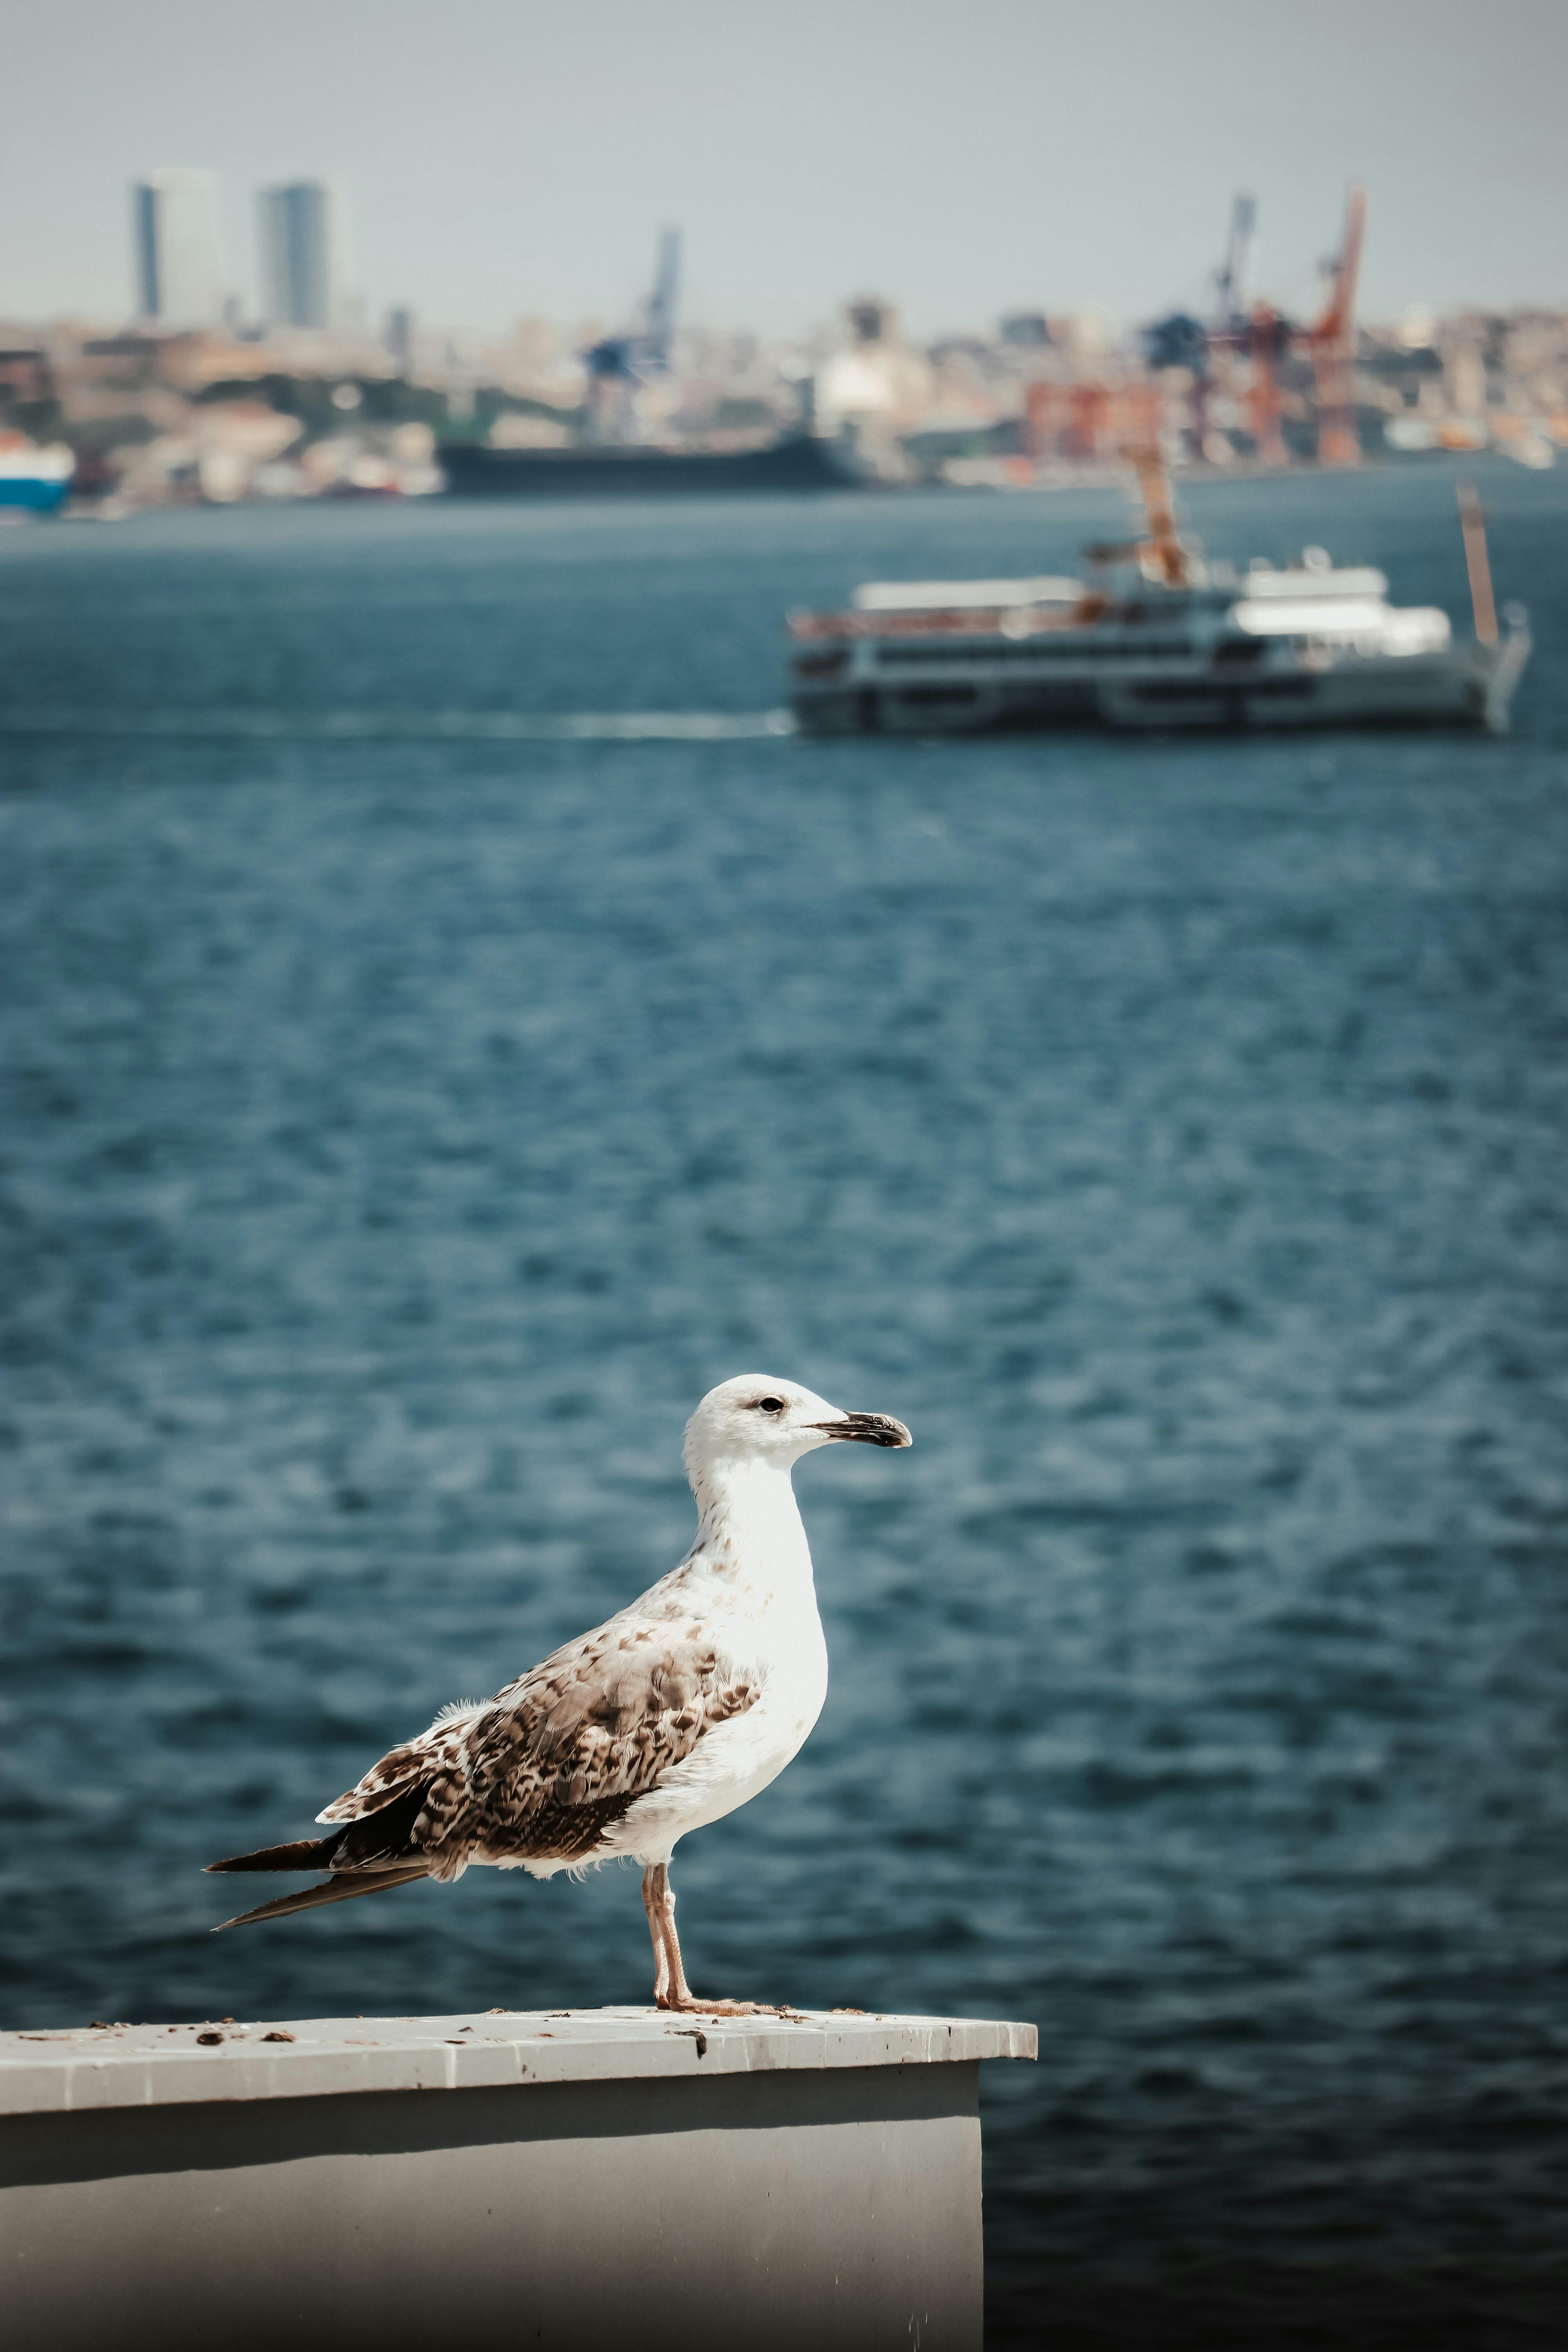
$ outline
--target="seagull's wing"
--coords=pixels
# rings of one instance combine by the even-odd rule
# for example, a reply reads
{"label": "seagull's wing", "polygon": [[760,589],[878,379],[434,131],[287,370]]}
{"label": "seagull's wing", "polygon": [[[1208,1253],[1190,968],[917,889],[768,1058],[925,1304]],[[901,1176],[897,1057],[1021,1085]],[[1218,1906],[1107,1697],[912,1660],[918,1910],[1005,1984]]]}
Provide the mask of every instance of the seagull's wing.
{"label": "seagull's wing", "polygon": [[382,1810],[395,1796],[421,1787],[424,1797],[408,1843],[431,1858],[432,1875],[456,1874],[471,1856],[585,1860],[603,1833],[717,1725],[747,1711],[762,1694],[757,1668],[725,1654],[701,1619],[679,1615],[640,1622],[629,1612],[563,1649],[484,1706],[440,1719],[424,1736],[391,1752],[353,1789],[319,1817],[324,1822],[353,1822]]}
{"label": "seagull's wing", "polygon": [[315,1817],[321,1823],[354,1822],[379,1811],[396,1797],[460,1765],[464,1736],[476,1717],[495,1702],[476,1702],[470,1706],[444,1709],[426,1732],[402,1744],[381,1759],[357,1784]]}

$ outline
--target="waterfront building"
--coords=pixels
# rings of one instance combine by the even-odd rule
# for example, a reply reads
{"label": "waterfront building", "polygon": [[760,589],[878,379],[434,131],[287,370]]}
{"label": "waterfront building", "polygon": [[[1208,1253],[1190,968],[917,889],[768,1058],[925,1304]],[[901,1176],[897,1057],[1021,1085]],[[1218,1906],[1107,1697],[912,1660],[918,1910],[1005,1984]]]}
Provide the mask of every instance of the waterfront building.
{"label": "waterfront building", "polygon": [[132,216],[139,313],[142,318],[174,327],[205,326],[217,321],[223,313],[224,293],[216,174],[206,170],[169,169],[156,172],[132,188]]}

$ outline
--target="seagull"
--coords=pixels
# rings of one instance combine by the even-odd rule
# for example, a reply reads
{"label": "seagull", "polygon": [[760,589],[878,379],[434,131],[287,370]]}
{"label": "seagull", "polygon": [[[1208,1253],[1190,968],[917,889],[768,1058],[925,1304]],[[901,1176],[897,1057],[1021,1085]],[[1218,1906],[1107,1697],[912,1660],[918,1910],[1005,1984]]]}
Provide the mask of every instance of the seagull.
{"label": "seagull", "polygon": [[658,2009],[746,2015],[764,2004],[697,2000],[688,1985],[676,1931],[668,1865],[679,1838],[728,1814],[766,1788],[795,1756],[815,1725],[826,1695],[827,1660],[806,1538],[790,1478],[801,1456],[836,1441],[900,1449],[912,1442],[903,1423],[881,1414],[843,1412],[801,1386],[749,1373],[727,1381],[705,1395],[685,1429],[685,1465],[700,1513],[696,1538],[682,1562],[638,1599],[484,1701],[461,1701],[443,1708],[426,1731],[394,1748],[316,1818],[331,1833],[212,1863],[214,1873],[327,1870],[328,1879],[220,1924],[237,1927],[392,1889],[423,1878],[456,1882],[471,1863],[523,1869],[539,1879],[625,1857],[641,1864]]}

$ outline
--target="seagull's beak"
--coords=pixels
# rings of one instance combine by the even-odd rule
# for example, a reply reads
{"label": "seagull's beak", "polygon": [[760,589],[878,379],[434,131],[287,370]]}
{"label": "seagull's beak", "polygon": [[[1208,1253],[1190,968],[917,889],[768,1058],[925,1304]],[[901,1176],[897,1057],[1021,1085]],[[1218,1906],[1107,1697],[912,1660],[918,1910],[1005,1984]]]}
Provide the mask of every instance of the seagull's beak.
{"label": "seagull's beak", "polygon": [[885,1448],[909,1447],[912,1443],[910,1433],[903,1423],[889,1416],[850,1412],[837,1421],[808,1425],[831,1439],[864,1443]]}

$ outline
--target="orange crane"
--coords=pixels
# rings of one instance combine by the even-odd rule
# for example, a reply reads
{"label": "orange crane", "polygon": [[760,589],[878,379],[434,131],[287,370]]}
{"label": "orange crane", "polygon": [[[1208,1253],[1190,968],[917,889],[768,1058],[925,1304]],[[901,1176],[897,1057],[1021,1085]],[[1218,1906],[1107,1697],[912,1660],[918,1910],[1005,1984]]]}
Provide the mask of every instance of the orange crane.
{"label": "orange crane", "polygon": [[1250,361],[1251,383],[1247,400],[1248,420],[1258,458],[1268,466],[1284,466],[1289,461],[1280,423],[1282,405],[1275,365],[1289,343],[1289,329],[1278,311],[1262,299],[1254,304],[1247,325],[1247,350]]}
{"label": "orange crane", "polygon": [[1355,422],[1352,373],[1355,335],[1355,306],[1367,215],[1367,194],[1363,184],[1352,183],[1348,194],[1345,225],[1339,254],[1330,266],[1331,286],[1325,307],[1310,331],[1310,344],[1317,384],[1320,463],[1352,467],[1359,462],[1360,448]]}

